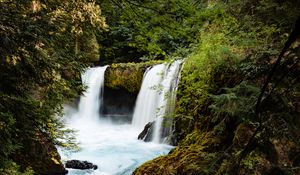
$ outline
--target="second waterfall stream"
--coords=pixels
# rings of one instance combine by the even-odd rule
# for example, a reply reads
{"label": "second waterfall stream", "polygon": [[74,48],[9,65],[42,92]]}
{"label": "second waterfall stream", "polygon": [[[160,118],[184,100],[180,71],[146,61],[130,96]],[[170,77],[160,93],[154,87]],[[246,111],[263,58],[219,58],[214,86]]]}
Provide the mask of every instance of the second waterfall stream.
{"label": "second waterfall stream", "polygon": [[[142,130],[145,125],[150,122],[154,122],[153,133],[151,133],[152,137],[151,140],[156,143],[162,142],[162,129],[164,117],[173,111],[175,100],[175,96],[178,84],[179,79],[179,75],[182,61],[178,60],[168,64],[160,64],[155,66],[146,72],[144,78],[141,89],[138,96],[133,116],[132,125]],[[165,125],[171,125],[170,123],[166,123]]]}
{"label": "second waterfall stream", "polygon": [[[62,160],[69,160],[75,159],[80,160],[85,160],[93,163],[98,166],[98,170],[80,170],[68,169],[70,175],[130,175],[139,166],[145,162],[159,156],[167,154],[173,147],[159,142],[161,142],[160,134],[163,117],[170,109],[169,103],[175,100],[174,95],[169,95],[176,91],[181,62],[176,61],[171,64],[162,64],[154,66],[145,73],[141,89],[139,93],[134,112],[132,123],[120,123],[104,117],[100,113],[102,105],[103,107],[104,79],[105,71],[107,67],[98,67],[88,69],[82,76],[83,83],[87,86],[87,90],[81,97],[77,108],[73,108],[69,106],[65,106],[65,119],[67,128],[72,129],[77,131],[75,136],[81,149],[77,152],[70,152],[61,150]],[[155,124],[152,142],[144,142],[136,138],[146,124],[155,121]]]}

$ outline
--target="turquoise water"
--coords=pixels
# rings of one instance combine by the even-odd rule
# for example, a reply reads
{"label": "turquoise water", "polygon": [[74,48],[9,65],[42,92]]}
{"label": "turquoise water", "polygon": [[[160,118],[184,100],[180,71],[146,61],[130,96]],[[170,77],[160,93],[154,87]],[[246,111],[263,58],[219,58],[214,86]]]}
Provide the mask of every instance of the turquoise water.
{"label": "turquoise water", "polygon": [[130,175],[141,164],[156,157],[167,154],[172,148],[172,146],[161,144],[151,143],[146,143],[137,139],[138,131],[130,124],[116,124],[110,121],[101,120],[89,123],[85,121],[84,122],[80,120],[71,120],[71,128],[78,130],[77,137],[80,143],[81,149],[79,152],[70,154],[64,153],[62,154],[63,160],[77,159],[90,161],[98,166],[98,170],[75,170],[69,169],[69,175],[75,175]]}

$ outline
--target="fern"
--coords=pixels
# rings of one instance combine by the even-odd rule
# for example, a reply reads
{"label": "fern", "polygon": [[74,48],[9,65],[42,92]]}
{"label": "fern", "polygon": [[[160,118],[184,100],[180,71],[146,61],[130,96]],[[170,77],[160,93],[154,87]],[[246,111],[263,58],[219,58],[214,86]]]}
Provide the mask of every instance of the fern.
{"label": "fern", "polygon": [[253,116],[254,112],[254,109],[260,90],[258,87],[251,85],[246,82],[243,82],[238,85],[232,88],[224,88],[225,92],[224,94],[216,95],[211,95],[211,97],[213,101],[211,105],[209,107],[213,113],[214,114],[215,114],[212,120],[214,122],[215,122],[221,118],[219,117],[226,116],[235,117],[240,120],[245,120],[249,119]]}

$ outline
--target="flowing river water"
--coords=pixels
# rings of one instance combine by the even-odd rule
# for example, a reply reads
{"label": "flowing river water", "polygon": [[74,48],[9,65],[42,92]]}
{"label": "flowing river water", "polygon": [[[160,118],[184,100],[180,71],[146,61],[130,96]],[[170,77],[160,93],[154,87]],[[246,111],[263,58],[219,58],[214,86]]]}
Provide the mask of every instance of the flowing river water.
{"label": "flowing river water", "polygon": [[[137,118],[137,114],[134,114],[135,117],[132,123],[121,122],[115,122],[111,117],[102,117],[99,112],[102,105],[103,97],[104,76],[106,67],[89,68],[82,76],[82,80],[88,87],[86,91],[80,98],[78,109],[73,108],[69,106],[65,106],[65,120],[67,128],[76,130],[76,138],[79,143],[80,151],[76,152],[61,151],[62,160],[71,160],[73,159],[89,161],[98,166],[98,170],[82,170],[68,169],[70,175],[130,175],[139,166],[145,162],[159,156],[167,154],[173,147],[169,145],[160,143],[156,140],[155,142],[145,142],[137,139],[138,134],[141,132],[141,127],[147,122],[155,119],[155,108],[159,106],[163,101],[158,92],[150,86],[156,85],[145,82],[147,75],[156,80],[156,83],[162,83],[164,78],[162,74],[167,74],[169,68],[175,78],[174,69],[174,65],[159,65],[154,67],[145,73],[143,84],[150,84],[148,85],[143,85],[140,93],[144,91],[149,91],[155,102],[150,102],[152,106],[150,105],[151,111],[146,112],[147,108],[142,110],[134,109],[139,112],[140,122]],[[143,102],[137,102],[136,107],[140,108],[144,108],[143,104],[137,103],[146,103],[149,99],[141,97]],[[146,122],[143,116],[150,112],[153,116],[146,120]],[[179,61],[175,66],[179,70]],[[163,70],[166,73],[158,72]],[[169,85],[162,85],[169,88]],[[168,80],[171,78],[167,76]]]}

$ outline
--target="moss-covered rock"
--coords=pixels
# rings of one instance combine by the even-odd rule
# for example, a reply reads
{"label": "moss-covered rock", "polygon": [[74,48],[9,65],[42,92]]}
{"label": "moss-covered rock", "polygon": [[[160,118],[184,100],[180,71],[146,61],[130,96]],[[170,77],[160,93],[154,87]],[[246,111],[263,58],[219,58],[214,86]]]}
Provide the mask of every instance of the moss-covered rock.
{"label": "moss-covered rock", "polygon": [[[236,171],[238,161],[246,141],[249,141],[250,134],[253,133],[253,128],[246,123],[242,123],[236,129],[231,132],[237,133],[236,134],[231,145],[226,145],[226,140],[228,136],[223,137],[213,132],[203,132],[195,131],[187,136],[179,145],[166,156],[162,156],[147,162],[134,171],[133,175],[205,175],[214,174],[218,175],[231,174],[236,174],[250,175],[255,174],[259,175],[288,174],[299,174],[299,170],[291,168],[294,166],[299,166],[299,155],[299,151],[297,148],[295,143],[286,138],[274,139],[268,142],[257,143],[241,161],[238,173]],[[242,139],[243,135],[245,135],[246,139]]]}
{"label": "moss-covered rock", "polygon": [[[35,138],[31,138],[31,141],[26,143],[26,145],[18,152],[16,154],[14,157],[14,161],[21,166],[22,169],[27,169],[25,168],[31,167],[34,171],[36,174],[45,175],[64,175],[68,172],[64,167],[61,161],[61,158],[59,154],[57,149],[54,144],[51,140],[47,139],[46,135],[45,135],[38,131],[36,131],[36,136]],[[21,154],[20,152],[26,152],[26,154]]]}
{"label": "moss-covered rock", "polygon": [[169,175],[197,175],[206,174],[209,172],[210,164],[217,158],[219,153],[214,150],[207,150],[208,146],[215,145],[221,145],[221,139],[213,134],[215,133],[209,132],[202,133],[195,131],[188,135],[185,140],[183,140],[179,146],[175,149],[170,152],[169,155],[160,157],[148,162],[144,164],[136,170],[133,174],[136,175],[159,175],[164,174]]}
{"label": "moss-covered rock", "polygon": [[125,89],[130,92],[133,93],[138,93],[140,89],[142,82],[144,73],[148,67],[150,67],[156,64],[162,63],[162,61],[150,61],[152,62],[132,63],[125,63],[113,64],[107,68],[107,69],[105,73],[105,86],[106,86],[113,89]]}

